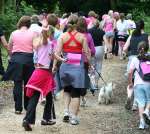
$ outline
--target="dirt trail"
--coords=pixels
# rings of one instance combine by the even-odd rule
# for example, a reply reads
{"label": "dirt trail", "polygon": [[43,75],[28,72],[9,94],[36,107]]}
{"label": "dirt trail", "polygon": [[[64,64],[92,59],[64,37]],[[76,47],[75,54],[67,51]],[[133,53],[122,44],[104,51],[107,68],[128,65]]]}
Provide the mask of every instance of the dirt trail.
{"label": "dirt trail", "polygon": [[[120,61],[119,59],[115,58],[111,60],[104,61],[103,70],[103,75],[105,80],[109,82],[112,81],[116,84],[116,88],[114,90],[113,104],[109,105],[98,105],[97,102],[97,97],[98,93],[97,91],[95,96],[92,96],[89,92],[87,95],[87,107],[81,107],[80,110],[80,121],[81,119],[80,125],[76,126],[71,126],[70,124],[66,124],[62,122],[63,112],[63,104],[62,97],[60,94],[59,100],[55,102],[57,121],[56,125],[44,127],[40,125],[40,120],[42,116],[43,106],[39,105],[38,104],[37,113],[37,117],[36,124],[33,128],[32,134],[148,134],[150,133],[150,129],[142,131],[141,131],[137,129],[138,121],[137,113],[130,112],[125,110],[124,108],[124,104],[126,97],[126,86],[127,82],[123,74],[124,74],[125,67],[126,65],[126,61]],[[10,99],[6,101],[5,106],[6,105],[0,112],[0,134],[26,134],[29,132],[25,132],[21,126],[22,120],[24,116],[24,112],[22,115],[15,115],[14,113],[13,104],[12,95],[11,93],[10,98]],[[99,84],[102,84],[101,80]],[[11,89],[9,92],[12,93]]]}

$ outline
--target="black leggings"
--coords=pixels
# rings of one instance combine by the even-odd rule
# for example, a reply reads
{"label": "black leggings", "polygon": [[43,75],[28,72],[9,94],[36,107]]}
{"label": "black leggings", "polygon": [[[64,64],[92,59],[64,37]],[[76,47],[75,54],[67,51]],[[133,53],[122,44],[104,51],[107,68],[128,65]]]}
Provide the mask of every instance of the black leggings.
{"label": "black leggings", "polygon": [[[34,91],[34,93],[32,97],[30,98],[27,108],[26,117],[25,115],[24,120],[26,120],[29,124],[33,124],[35,123],[36,113],[36,107],[38,103],[40,95],[40,92],[36,91]],[[53,117],[55,120],[56,117],[55,116],[54,106],[52,94],[53,93],[49,92],[46,97],[46,103],[44,109],[43,115],[43,119],[47,121],[52,119]],[[52,114],[53,116],[52,118]]]}
{"label": "black leggings", "polygon": [[80,96],[85,96],[86,92],[86,89],[82,88],[73,88],[72,86],[68,86],[64,88],[64,92],[68,92],[72,98],[80,98]]}

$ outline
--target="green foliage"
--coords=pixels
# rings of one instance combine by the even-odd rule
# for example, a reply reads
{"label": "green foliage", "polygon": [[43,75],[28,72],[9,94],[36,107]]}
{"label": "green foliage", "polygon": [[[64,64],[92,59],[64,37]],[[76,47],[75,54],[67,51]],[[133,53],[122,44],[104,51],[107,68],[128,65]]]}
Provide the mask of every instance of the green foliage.
{"label": "green foliage", "polygon": [[134,8],[136,9],[131,10],[131,12],[135,21],[142,19],[146,19],[147,15],[145,14],[144,10],[140,10],[139,8]]}
{"label": "green foliage", "polygon": [[5,13],[1,15],[0,16],[0,26],[2,26],[4,30],[5,31],[7,36],[14,30],[16,29],[16,25],[21,16],[26,15],[31,15],[37,12],[36,11],[35,8],[34,10],[32,6],[27,6],[26,2],[22,1],[18,11],[16,13],[16,11],[12,5],[9,5],[5,7]]}
{"label": "green foliage", "polygon": [[55,7],[55,6],[58,2],[58,0],[24,0],[28,3],[26,4],[32,5],[33,5],[33,7],[39,12],[37,13],[50,12],[54,11]]}
{"label": "green foliage", "polygon": [[145,30],[148,34],[149,33],[150,36],[150,16],[149,16],[145,18]]}
{"label": "green foliage", "polygon": [[149,33],[150,35],[150,16],[146,14],[146,13],[142,8],[142,10],[138,8],[136,8],[130,11],[132,13],[133,17],[134,20],[137,21],[142,19],[143,21],[144,19],[145,25],[145,32]]}

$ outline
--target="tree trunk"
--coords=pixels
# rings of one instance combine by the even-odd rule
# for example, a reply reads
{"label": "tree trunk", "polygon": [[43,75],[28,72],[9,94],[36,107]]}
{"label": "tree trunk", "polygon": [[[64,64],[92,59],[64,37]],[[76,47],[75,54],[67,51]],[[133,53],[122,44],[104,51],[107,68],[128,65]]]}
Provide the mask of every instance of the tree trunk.
{"label": "tree trunk", "polygon": [[0,14],[4,14],[4,8],[5,4],[4,0],[0,0]]}

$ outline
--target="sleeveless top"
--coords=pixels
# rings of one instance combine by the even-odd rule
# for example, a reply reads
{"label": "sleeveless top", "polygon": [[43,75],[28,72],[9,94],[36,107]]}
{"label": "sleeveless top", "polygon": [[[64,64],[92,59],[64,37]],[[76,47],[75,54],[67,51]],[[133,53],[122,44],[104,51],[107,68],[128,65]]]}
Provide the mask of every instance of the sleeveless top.
{"label": "sleeveless top", "polygon": [[104,27],[105,32],[113,32],[113,20],[111,18],[107,18],[109,19],[106,19]]}
{"label": "sleeveless top", "polygon": [[147,42],[148,45],[148,35],[149,34],[144,33],[139,36],[132,36],[130,42],[129,52],[129,56],[134,55],[138,55],[138,50],[137,52],[138,44],[142,41],[143,41]]}
{"label": "sleeveless top", "polygon": [[[68,33],[70,37],[70,39],[63,44],[63,51],[66,53],[80,53],[81,55],[82,51],[82,45],[75,37],[75,36],[77,33],[76,31],[73,35],[71,32],[68,32]],[[72,46],[68,45],[72,42],[76,43],[75,44],[75,46],[74,46],[70,45]]]}

